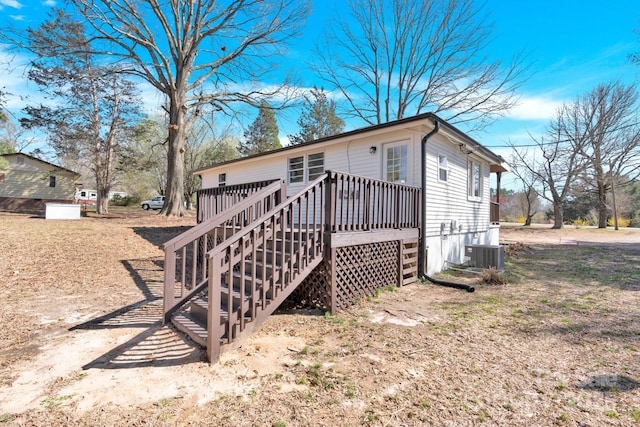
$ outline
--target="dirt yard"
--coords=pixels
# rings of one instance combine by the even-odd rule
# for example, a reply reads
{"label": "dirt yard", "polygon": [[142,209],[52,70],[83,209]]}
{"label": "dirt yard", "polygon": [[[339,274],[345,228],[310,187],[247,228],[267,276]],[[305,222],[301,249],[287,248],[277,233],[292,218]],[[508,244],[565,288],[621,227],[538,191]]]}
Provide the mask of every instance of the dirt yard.
{"label": "dirt yard", "polygon": [[[92,215],[79,221],[57,221],[0,212],[0,397],[0,425],[78,425],[103,426],[126,425],[340,426],[501,425],[626,426],[640,424],[640,230],[612,230],[503,227],[501,237],[508,246],[507,286],[476,285],[474,294],[424,283],[383,292],[333,317],[313,312],[278,313],[270,318],[240,349],[223,354],[220,364],[211,366],[203,362],[204,352],[170,328],[161,326],[162,243],[195,223],[192,217],[170,221],[154,213],[131,211],[98,218]],[[464,272],[445,276],[470,283],[478,280]]]}

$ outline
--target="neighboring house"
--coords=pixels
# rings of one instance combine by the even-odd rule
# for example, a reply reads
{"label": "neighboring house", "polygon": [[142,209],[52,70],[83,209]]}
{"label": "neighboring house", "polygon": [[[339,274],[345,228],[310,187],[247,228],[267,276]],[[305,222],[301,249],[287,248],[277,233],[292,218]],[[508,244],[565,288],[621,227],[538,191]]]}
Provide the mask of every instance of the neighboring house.
{"label": "neighboring house", "polygon": [[44,210],[46,202],[74,203],[75,183],[80,176],[78,173],[22,153],[13,153],[0,156],[5,161],[0,164],[0,209],[9,210]]}
{"label": "neighboring house", "polygon": [[[79,203],[84,204],[89,204],[94,205],[97,201],[97,190],[84,188],[80,188],[75,191],[75,198]],[[119,198],[123,198],[127,196],[127,193],[123,191],[109,191],[109,200],[115,200]]]}
{"label": "neighboring house", "polygon": [[287,298],[293,298],[296,303],[313,305],[333,313],[375,293],[380,287],[404,285],[470,258],[477,264],[494,265],[499,257],[499,205],[490,200],[491,177],[495,176],[498,191],[501,175],[507,168],[503,159],[436,115],[428,113],[211,166],[194,171],[202,177],[202,188],[198,193],[198,225],[165,243],[164,322],[169,321],[207,348],[209,361],[217,361],[224,344],[231,344],[261,323]]}
{"label": "neighboring house", "polygon": [[465,257],[465,245],[497,245],[499,237],[497,204],[490,199],[491,173],[495,173],[494,189],[498,187],[501,173],[508,170],[504,160],[456,128],[431,113],[379,125],[364,128],[327,138],[215,165],[194,171],[202,177],[202,189],[273,179],[285,179],[287,196],[292,196],[327,169],[422,188],[421,144],[425,136],[434,131],[435,123],[440,124],[437,132],[430,135],[426,143],[426,191],[425,238],[428,250],[427,273],[432,274],[452,264],[462,263]]}

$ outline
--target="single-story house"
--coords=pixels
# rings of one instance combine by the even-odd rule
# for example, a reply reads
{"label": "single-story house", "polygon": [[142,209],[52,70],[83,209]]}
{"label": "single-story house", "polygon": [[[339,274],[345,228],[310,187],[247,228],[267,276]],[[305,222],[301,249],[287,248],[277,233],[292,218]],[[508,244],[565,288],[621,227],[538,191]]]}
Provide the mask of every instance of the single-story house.
{"label": "single-story house", "polygon": [[464,261],[469,255],[479,263],[496,263],[499,235],[499,204],[491,200],[491,177],[495,175],[495,186],[499,191],[501,174],[509,169],[503,159],[457,128],[430,112],[210,166],[195,171],[202,179],[202,188],[198,193],[198,225],[165,244],[165,279],[164,318],[207,348],[210,361],[217,361],[223,344],[235,342],[245,328],[259,324],[288,297],[322,307],[333,313],[385,286],[406,284]]}
{"label": "single-story house", "polygon": [[73,203],[76,189],[76,180],[81,176],[77,173],[62,167],[23,153],[13,153],[0,155],[3,160],[0,164],[0,209],[13,211],[18,210],[44,210],[46,202],[67,203]]}
{"label": "single-story house", "polygon": [[[283,179],[286,183],[286,193],[289,198],[327,170],[335,171],[402,184],[424,189],[424,238],[428,249],[427,274],[433,274],[452,264],[460,264],[465,258],[465,245],[497,245],[499,237],[498,210],[497,200],[491,198],[491,173],[495,174],[494,188],[497,188],[502,173],[509,169],[503,159],[455,127],[431,113],[421,115],[379,125],[367,127],[342,134],[218,164],[194,171],[201,176],[203,189],[234,185],[272,179]],[[423,144],[426,152],[424,162],[421,153]]]}

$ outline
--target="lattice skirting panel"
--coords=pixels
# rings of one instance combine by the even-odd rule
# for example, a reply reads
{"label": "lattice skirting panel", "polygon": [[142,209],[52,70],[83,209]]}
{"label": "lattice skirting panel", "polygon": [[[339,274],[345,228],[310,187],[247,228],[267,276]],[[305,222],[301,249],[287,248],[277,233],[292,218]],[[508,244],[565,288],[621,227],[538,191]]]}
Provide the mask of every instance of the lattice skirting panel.
{"label": "lattice skirting panel", "polygon": [[[390,286],[400,286],[414,282],[417,275],[417,240],[403,241],[392,241],[333,248],[331,259],[323,261],[288,298],[288,303],[297,306],[310,306],[326,310],[340,310],[354,304],[360,299],[374,295],[379,288]],[[332,279],[336,283],[332,287]]]}
{"label": "lattice skirting panel", "polygon": [[319,308],[328,312],[331,308],[331,301],[330,297],[331,293],[331,281],[330,262],[327,260],[323,260],[287,299],[288,304],[299,306]]}
{"label": "lattice skirting panel", "polygon": [[388,286],[397,286],[399,282],[398,272],[399,258],[399,241],[389,241],[385,242],[335,248],[334,269],[335,284],[334,307],[338,310],[352,305],[359,299],[374,295],[377,289]]}

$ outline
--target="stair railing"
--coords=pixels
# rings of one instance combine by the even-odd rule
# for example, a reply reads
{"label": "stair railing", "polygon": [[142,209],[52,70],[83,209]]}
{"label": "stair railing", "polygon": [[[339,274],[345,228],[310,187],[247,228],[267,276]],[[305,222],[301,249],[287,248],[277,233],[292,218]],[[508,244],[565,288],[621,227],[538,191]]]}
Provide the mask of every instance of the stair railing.
{"label": "stair railing", "polygon": [[250,195],[260,191],[277,180],[268,180],[209,188],[201,189],[197,191],[197,222],[200,223],[214,216],[235,205]]}
{"label": "stair railing", "polygon": [[194,295],[206,286],[208,277],[207,254],[210,250],[236,232],[265,214],[286,199],[285,181],[279,180],[265,187],[261,191],[249,194],[243,199],[235,199],[236,203],[220,213],[201,222],[184,233],[172,239],[164,244],[165,259],[164,268],[164,295],[163,322],[167,322],[173,312],[183,305]]}
{"label": "stair railing", "polygon": [[[324,202],[327,174],[323,174],[305,188],[250,225],[215,247],[209,253],[208,326],[207,350],[210,363],[219,360],[222,336],[226,343],[231,343],[245,328],[250,321],[254,328],[268,317],[322,259],[325,227],[324,216]],[[226,312],[226,320],[221,321],[221,312]]]}

